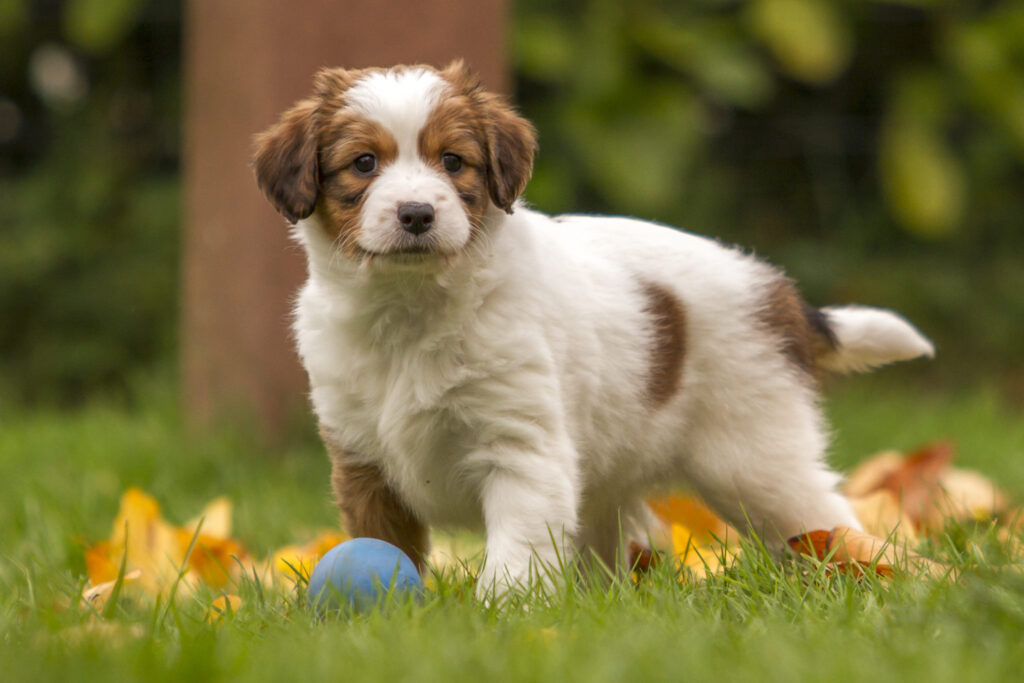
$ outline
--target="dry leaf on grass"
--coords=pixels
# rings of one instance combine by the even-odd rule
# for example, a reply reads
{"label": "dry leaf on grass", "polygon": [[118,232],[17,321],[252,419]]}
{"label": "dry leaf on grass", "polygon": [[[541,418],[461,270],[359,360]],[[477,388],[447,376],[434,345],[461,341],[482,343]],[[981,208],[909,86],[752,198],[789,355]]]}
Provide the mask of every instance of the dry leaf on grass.
{"label": "dry leaf on grass", "polygon": [[[111,596],[117,583],[116,577],[114,579],[100,583],[97,585],[90,585],[83,589],[82,596],[83,600],[97,610],[101,610],[104,607]],[[123,579],[123,585],[138,580],[142,573],[140,569],[136,569],[126,573]]]}
{"label": "dry leaf on grass", "polygon": [[887,490],[878,490],[863,496],[849,499],[855,514],[866,532],[882,538],[894,538],[911,545],[917,542],[918,538],[913,521],[903,508],[895,495]]}
{"label": "dry leaf on grass", "polygon": [[740,533],[722,520],[701,501],[691,496],[681,495],[670,495],[648,498],[646,503],[656,517],[669,526],[680,525],[686,528],[697,544],[704,545],[718,541],[729,543],[736,542]]}
{"label": "dry leaf on grass", "polygon": [[299,581],[304,581],[308,579],[320,558],[332,548],[348,539],[347,536],[331,530],[323,530],[311,541],[303,545],[289,545],[281,548],[273,553],[269,562],[270,574],[269,578],[272,582],[279,579],[285,580],[293,584]]}
{"label": "dry leaf on grass", "polygon": [[909,551],[906,545],[877,537],[858,530],[840,526],[829,531],[815,530],[793,538],[788,541],[789,546],[798,553],[829,563],[828,568],[860,575],[872,569],[880,576],[891,577],[898,571],[908,571],[932,576],[938,578],[946,577],[949,573],[947,567]]}
{"label": "dry leaf on grass", "polygon": [[[990,480],[979,473],[951,466],[954,450],[952,444],[938,443],[923,447],[905,455],[890,451],[883,452],[861,463],[850,475],[843,491],[856,506],[859,499],[885,491],[897,502],[903,516],[910,520],[915,528],[927,533],[940,529],[949,520],[965,522],[992,518],[1006,512],[1009,502],[1008,496]],[[881,525],[870,524],[858,514],[859,519],[877,535],[883,535]]]}
{"label": "dry leaf on grass", "polygon": [[222,595],[213,600],[207,614],[206,621],[210,623],[218,623],[223,620],[225,616],[232,615],[237,612],[243,603],[242,598],[237,595],[231,594]]}

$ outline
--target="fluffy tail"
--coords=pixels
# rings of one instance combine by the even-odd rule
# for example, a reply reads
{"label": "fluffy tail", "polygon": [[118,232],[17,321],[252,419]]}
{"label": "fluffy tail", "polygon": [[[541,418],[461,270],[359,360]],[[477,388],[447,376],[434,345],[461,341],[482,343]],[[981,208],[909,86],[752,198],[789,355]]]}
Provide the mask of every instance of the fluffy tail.
{"label": "fluffy tail", "polygon": [[862,306],[844,306],[820,308],[835,339],[835,343],[817,358],[818,365],[823,369],[839,373],[860,372],[889,363],[921,357],[934,357],[934,345],[906,320],[897,314],[887,310]]}

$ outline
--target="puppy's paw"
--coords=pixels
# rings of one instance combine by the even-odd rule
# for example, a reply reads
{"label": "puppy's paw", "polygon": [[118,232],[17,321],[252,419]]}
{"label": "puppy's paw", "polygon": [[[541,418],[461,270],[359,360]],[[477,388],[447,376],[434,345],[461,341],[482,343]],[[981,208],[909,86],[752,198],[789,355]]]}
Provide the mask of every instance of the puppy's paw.
{"label": "puppy's paw", "polygon": [[488,605],[497,603],[506,598],[512,593],[523,594],[537,592],[544,594],[552,593],[557,582],[557,570],[545,564],[541,558],[533,556],[525,561],[515,562],[503,562],[487,560],[478,577],[475,591],[478,599]]}

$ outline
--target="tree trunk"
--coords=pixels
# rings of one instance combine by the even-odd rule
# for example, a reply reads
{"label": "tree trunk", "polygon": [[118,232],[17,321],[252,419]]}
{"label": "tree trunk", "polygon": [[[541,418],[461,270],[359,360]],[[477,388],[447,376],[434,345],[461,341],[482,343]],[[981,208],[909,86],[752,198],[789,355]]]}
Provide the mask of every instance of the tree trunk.
{"label": "tree trunk", "polygon": [[189,425],[203,427],[224,413],[255,417],[267,437],[279,435],[293,414],[305,408],[306,381],[289,336],[290,303],[304,277],[304,255],[289,240],[287,226],[260,194],[248,165],[252,135],[270,125],[284,109],[310,91],[312,74],[321,66],[365,67],[407,63],[443,64],[463,56],[489,87],[503,91],[507,85],[504,54],[505,0],[376,0],[331,2],[327,0],[248,0],[244,3],[221,0],[190,0],[186,6],[184,194],[185,198],[181,346],[183,412]]}

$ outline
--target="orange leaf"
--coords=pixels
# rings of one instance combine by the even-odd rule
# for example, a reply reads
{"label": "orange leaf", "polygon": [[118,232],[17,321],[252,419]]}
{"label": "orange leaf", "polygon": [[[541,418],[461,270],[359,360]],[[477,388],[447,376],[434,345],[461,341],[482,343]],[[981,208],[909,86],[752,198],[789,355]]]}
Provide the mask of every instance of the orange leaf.
{"label": "orange leaf", "polygon": [[101,541],[85,550],[85,560],[87,573],[90,583],[95,586],[109,581],[113,581],[117,576],[119,569],[118,565],[114,562],[112,556],[111,545],[109,541]]}
{"label": "orange leaf", "polygon": [[933,507],[935,496],[939,489],[938,483],[943,472],[948,468],[954,453],[953,445],[946,443],[939,443],[924,447],[908,455],[900,468],[884,478],[879,487],[892,492],[901,502],[908,515],[918,525],[929,516],[929,508]]}
{"label": "orange leaf", "polygon": [[815,530],[789,539],[788,544],[793,550],[800,554],[816,558],[820,561],[825,559],[829,550],[828,545],[829,531],[825,530]]}
{"label": "orange leaf", "polygon": [[648,506],[660,520],[669,525],[680,525],[688,529],[700,544],[706,544],[716,539],[723,541],[734,541],[738,539],[739,533],[718,517],[702,502],[692,497],[679,495],[655,497],[647,499]]}
{"label": "orange leaf", "polygon": [[874,570],[881,575],[889,577],[893,575],[893,566],[906,564],[905,560],[909,554],[905,549],[900,549],[894,544],[860,531],[846,527],[835,527],[827,537],[827,547],[829,552],[833,552],[833,561],[839,565],[850,564],[856,566],[866,567],[877,560]]}
{"label": "orange leaf", "polygon": [[[247,557],[245,549],[235,540],[212,537],[200,534],[196,539],[193,549],[188,558],[188,566],[199,578],[212,587],[221,588],[234,578],[240,569],[236,557],[244,563]],[[183,553],[192,539],[192,534],[183,529],[179,529],[179,543],[184,544]]]}

